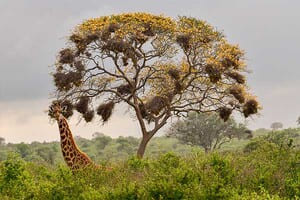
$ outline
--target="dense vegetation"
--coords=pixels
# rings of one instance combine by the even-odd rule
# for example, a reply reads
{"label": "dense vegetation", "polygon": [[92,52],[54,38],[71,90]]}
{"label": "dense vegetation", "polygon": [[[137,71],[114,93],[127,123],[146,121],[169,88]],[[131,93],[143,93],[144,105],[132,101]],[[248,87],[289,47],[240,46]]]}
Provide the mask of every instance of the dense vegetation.
{"label": "dense vegetation", "polygon": [[[94,138],[91,139],[91,140],[79,137],[74,137],[80,149],[86,153],[97,163],[120,161],[125,160],[134,155],[135,155],[140,139],[133,137],[119,137],[114,139],[108,136],[102,134],[96,133]],[[9,152],[16,152],[21,155],[19,156],[26,161],[30,161],[34,162],[45,163],[52,165],[64,163],[59,142],[32,142],[31,144],[27,144],[23,143],[15,144],[10,143],[2,146],[0,150],[0,161],[5,160]],[[182,155],[190,152],[192,148],[190,146],[179,143],[177,139],[162,137],[158,137],[153,139],[149,145],[149,148],[146,153],[146,156],[153,157],[158,155],[164,153],[172,151]]]}
{"label": "dense vegetation", "polygon": [[[154,145],[148,151],[144,160],[137,159],[133,156],[140,140],[132,137],[114,139],[97,133],[92,140],[77,138],[79,145],[98,162],[112,167],[112,171],[107,171],[90,169],[73,175],[71,171],[61,161],[60,149],[57,142],[48,143],[14,144],[6,144],[1,146],[0,179],[0,199],[299,199],[300,193],[300,172],[299,129],[288,129],[280,131],[272,131],[261,129],[254,132],[254,139],[234,141],[224,146],[219,152],[205,153],[202,149],[180,144],[176,139],[163,137],[156,138],[148,145]],[[175,153],[164,153],[172,150]]]}

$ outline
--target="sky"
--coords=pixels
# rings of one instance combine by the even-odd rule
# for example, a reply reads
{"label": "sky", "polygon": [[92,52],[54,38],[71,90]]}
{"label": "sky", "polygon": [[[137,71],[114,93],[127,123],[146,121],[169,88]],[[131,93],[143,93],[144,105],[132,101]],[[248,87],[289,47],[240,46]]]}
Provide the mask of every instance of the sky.
{"label": "sky", "polygon": [[[185,15],[195,17],[206,21],[224,33],[231,43],[238,44],[245,51],[248,67],[251,72],[248,76],[248,83],[252,91],[257,97],[263,108],[260,115],[246,121],[251,129],[268,128],[272,122],[278,121],[283,123],[284,127],[295,127],[297,118],[300,114],[300,95],[299,91],[300,81],[300,50],[300,27],[299,23],[300,15],[300,1],[296,0],[225,0],[184,0],[151,0],[116,0],[112,1],[92,0],[78,1],[72,0],[53,0],[49,1],[31,0],[0,0],[0,137],[4,137],[7,142],[51,141],[59,139],[57,125],[49,120],[46,110],[51,100],[50,95],[54,90],[52,79],[50,75],[58,51],[65,46],[66,39],[74,27],[88,18],[127,12],[147,12],[174,17]],[[70,125],[75,135],[90,138],[94,132],[102,132],[112,137],[125,136],[141,136],[137,122],[125,113],[126,109],[122,108],[114,114],[109,122],[103,125],[99,120],[91,124],[80,123],[75,115],[71,120]],[[160,134],[167,130],[163,129]]]}

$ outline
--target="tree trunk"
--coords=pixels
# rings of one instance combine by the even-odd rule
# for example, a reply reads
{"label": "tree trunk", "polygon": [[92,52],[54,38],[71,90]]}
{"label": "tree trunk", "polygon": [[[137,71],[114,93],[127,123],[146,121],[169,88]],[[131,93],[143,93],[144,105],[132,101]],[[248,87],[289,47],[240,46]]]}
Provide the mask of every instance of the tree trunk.
{"label": "tree trunk", "polygon": [[151,137],[144,135],[138,149],[137,153],[137,157],[139,158],[143,158],[145,151],[146,147],[148,143],[151,138]]}

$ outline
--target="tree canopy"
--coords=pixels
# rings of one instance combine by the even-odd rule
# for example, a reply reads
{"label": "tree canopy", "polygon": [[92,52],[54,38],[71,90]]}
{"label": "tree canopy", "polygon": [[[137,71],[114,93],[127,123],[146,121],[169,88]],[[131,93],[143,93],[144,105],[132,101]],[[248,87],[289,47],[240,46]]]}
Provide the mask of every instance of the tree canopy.
{"label": "tree canopy", "polygon": [[5,138],[1,137],[0,138],[0,146],[5,144]]}
{"label": "tree canopy", "polygon": [[233,118],[229,119],[225,122],[219,118],[217,114],[213,113],[190,113],[188,117],[183,120],[180,120],[173,124],[169,130],[167,135],[179,139],[182,143],[197,146],[203,147],[206,152],[216,149],[220,149],[223,144],[231,141],[231,139],[236,138],[240,139],[243,138],[251,138],[252,134],[250,130],[243,124],[237,124]]}
{"label": "tree canopy", "polygon": [[182,16],[175,19],[159,15],[154,15],[146,13],[127,13],[118,15],[104,16],[87,20],[77,26],[68,38],[67,47],[61,50],[58,55],[53,76],[56,89],[56,98],[70,109],[64,115],[70,118],[74,109],[81,113],[86,122],[91,122],[97,112],[104,122],[108,121],[113,112],[116,104],[123,103],[129,105],[130,110],[137,119],[140,126],[143,138],[137,154],[142,157],[147,144],[157,131],[165,125],[171,116],[187,116],[190,111],[203,112],[218,112],[220,117],[226,121],[234,110],[247,117],[258,112],[259,105],[254,96],[249,93],[245,76],[247,71],[243,52],[238,45],[229,44],[223,34],[204,21],[189,17]]}
{"label": "tree canopy", "polygon": [[283,124],[280,122],[275,122],[271,124],[271,129],[273,130],[277,130],[283,128]]}

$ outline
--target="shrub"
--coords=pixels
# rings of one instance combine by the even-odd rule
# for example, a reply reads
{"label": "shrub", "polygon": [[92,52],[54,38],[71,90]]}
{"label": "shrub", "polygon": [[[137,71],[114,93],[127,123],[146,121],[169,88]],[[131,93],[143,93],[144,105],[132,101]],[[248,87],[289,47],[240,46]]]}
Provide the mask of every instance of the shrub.
{"label": "shrub", "polygon": [[16,155],[10,154],[4,162],[0,162],[0,199],[99,199],[103,200],[120,199],[200,199],[239,199],[256,199],[260,200],[271,199],[297,199],[300,195],[299,189],[300,171],[299,165],[300,151],[292,148],[283,148],[273,143],[263,141],[247,152],[207,153],[197,151],[184,157],[171,153],[164,154],[156,158],[142,160],[132,157],[126,161],[112,163],[112,170],[95,169],[89,168],[73,173],[64,165],[54,166],[37,163],[26,162]]}

